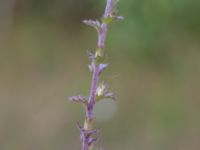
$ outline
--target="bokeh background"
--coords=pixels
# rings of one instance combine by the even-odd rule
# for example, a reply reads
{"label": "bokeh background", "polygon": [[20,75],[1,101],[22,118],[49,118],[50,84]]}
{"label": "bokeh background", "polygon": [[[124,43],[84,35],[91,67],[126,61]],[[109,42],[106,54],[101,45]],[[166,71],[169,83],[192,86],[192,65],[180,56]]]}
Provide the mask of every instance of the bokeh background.
{"label": "bokeh background", "polygon": [[[119,12],[125,17],[125,21],[114,23],[110,26],[106,43],[107,56],[110,66],[101,78],[109,83],[111,90],[115,92],[118,98],[117,102],[109,101],[103,101],[97,104],[95,109],[96,117],[96,122],[95,126],[101,130],[100,135],[99,146],[103,146],[105,150],[200,150],[200,36],[200,0],[121,0],[119,4]],[[80,150],[79,133],[75,126],[76,121],[83,122],[84,118],[84,112],[81,106],[68,101],[68,97],[80,93],[86,95],[89,91],[91,75],[87,68],[88,61],[85,50],[95,48],[97,36],[94,30],[82,24],[80,20],[91,18],[101,17],[105,4],[105,0],[0,0],[0,150]]]}

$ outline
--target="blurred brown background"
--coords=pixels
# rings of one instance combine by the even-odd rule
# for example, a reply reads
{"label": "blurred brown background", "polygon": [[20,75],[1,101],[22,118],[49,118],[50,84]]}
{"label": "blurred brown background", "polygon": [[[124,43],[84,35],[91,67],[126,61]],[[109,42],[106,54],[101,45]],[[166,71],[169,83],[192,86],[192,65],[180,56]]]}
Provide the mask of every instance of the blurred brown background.
{"label": "blurred brown background", "polygon": [[[108,82],[111,88],[118,96],[118,102],[106,101],[100,102],[96,107],[96,127],[101,129],[99,145],[103,145],[104,150],[200,150],[200,144],[200,65],[200,1],[196,0],[121,0],[119,4],[120,14],[125,15],[125,21],[111,24],[106,44],[110,66],[103,75],[102,79]],[[87,95],[89,89],[91,76],[87,68],[88,61],[85,50],[95,48],[97,38],[94,30],[82,24],[81,20],[89,18],[93,19],[102,15],[105,4],[105,0],[6,0],[0,0],[0,150],[80,150],[79,133],[75,126],[76,121],[84,122],[84,112],[81,106],[69,102],[68,97],[79,93]]]}

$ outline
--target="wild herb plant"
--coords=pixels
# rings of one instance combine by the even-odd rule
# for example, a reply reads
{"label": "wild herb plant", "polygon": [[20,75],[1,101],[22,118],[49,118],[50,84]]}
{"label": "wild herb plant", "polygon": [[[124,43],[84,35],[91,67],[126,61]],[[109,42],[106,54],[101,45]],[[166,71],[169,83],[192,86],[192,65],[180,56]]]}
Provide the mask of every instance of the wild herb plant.
{"label": "wild herb plant", "polygon": [[80,136],[82,144],[82,150],[91,150],[94,148],[94,144],[97,140],[97,136],[94,135],[97,133],[97,129],[93,129],[94,119],[94,107],[96,103],[97,102],[104,99],[115,99],[115,95],[111,92],[109,92],[107,84],[103,82],[99,82],[100,76],[104,70],[108,67],[108,63],[106,62],[105,61],[105,43],[108,27],[108,25],[114,21],[118,20],[122,20],[123,18],[122,16],[118,16],[116,10],[116,5],[118,1],[119,0],[107,0],[106,6],[104,14],[100,20],[84,20],[83,23],[94,28],[97,31],[98,35],[98,40],[96,49],[94,52],[90,51],[88,51],[88,56],[91,63],[88,65],[89,69],[92,74],[92,81],[89,95],[88,97],[80,95],[70,97],[69,100],[77,103],[81,103],[84,107],[86,116],[85,119],[83,126],[82,126],[78,123],[77,122],[77,126],[80,131]]}

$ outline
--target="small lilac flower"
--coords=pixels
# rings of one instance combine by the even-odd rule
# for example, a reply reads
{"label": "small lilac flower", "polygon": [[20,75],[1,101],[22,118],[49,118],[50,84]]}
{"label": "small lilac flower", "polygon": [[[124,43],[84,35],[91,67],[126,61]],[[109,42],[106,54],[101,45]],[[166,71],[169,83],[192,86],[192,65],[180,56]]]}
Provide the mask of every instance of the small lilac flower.
{"label": "small lilac flower", "polygon": [[108,64],[104,64],[102,63],[100,64],[99,65],[99,74],[101,74],[108,66]]}
{"label": "small lilac flower", "polygon": [[95,135],[97,132],[97,130],[86,130],[82,127],[81,127],[79,123],[77,123],[77,127],[80,131],[81,132],[80,137],[80,138],[84,143],[86,146],[91,146],[96,140],[97,142],[97,138],[92,136]]}

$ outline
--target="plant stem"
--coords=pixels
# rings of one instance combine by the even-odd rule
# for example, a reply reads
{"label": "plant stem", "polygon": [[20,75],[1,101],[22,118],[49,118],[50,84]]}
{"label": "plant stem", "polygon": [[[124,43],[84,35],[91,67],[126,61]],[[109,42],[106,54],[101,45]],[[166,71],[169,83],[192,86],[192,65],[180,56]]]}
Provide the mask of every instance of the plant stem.
{"label": "plant stem", "polygon": [[[88,102],[88,106],[86,110],[86,118],[84,126],[84,130],[92,130],[93,126],[94,116],[94,109],[95,101],[97,86],[99,79],[100,74],[99,71],[99,63],[98,61],[94,61],[94,66],[93,70],[92,81],[91,85],[89,98]],[[97,50],[95,51],[101,50],[103,55],[104,55],[105,42],[107,31],[107,24],[103,22],[100,27],[100,29],[98,33],[98,37]],[[110,15],[112,7],[112,5],[114,1],[112,0],[107,0],[104,16],[104,18],[108,17]],[[83,140],[82,146],[82,150],[88,150],[89,147],[85,140]]]}
{"label": "plant stem", "polygon": [[89,57],[91,61],[89,68],[92,73],[92,78],[90,90],[89,95],[89,99],[88,99],[84,96],[79,95],[70,97],[69,100],[74,102],[83,104],[86,114],[85,122],[83,127],[79,124],[77,124],[77,126],[81,132],[80,137],[82,141],[82,150],[91,150],[93,147],[94,142],[98,139],[93,135],[97,133],[97,130],[93,130],[94,114],[94,108],[96,101],[98,101],[102,99],[115,99],[115,97],[113,93],[109,92],[108,91],[105,85],[103,84],[98,85],[99,83],[98,84],[100,77],[101,72],[109,65],[104,63],[105,55],[105,42],[107,33],[107,29],[108,25],[111,21],[118,20],[120,20],[124,17],[120,16],[117,16],[113,15],[114,8],[117,1],[118,0],[107,0],[107,1],[104,14],[101,21],[95,20],[96,21],[90,20],[84,20],[83,22],[88,25],[93,27],[97,30],[98,36],[97,46],[96,49],[95,53],[89,52]]}
{"label": "plant stem", "polygon": [[99,65],[97,64],[95,64],[93,73],[92,78],[92,82],[91,86],[89,99],[88,102],[88,106],[87,111],[88,109],[86,116],[89,120],[92,120],[94,117],[94,111],[95,99],[97,86],[99,78]]}

